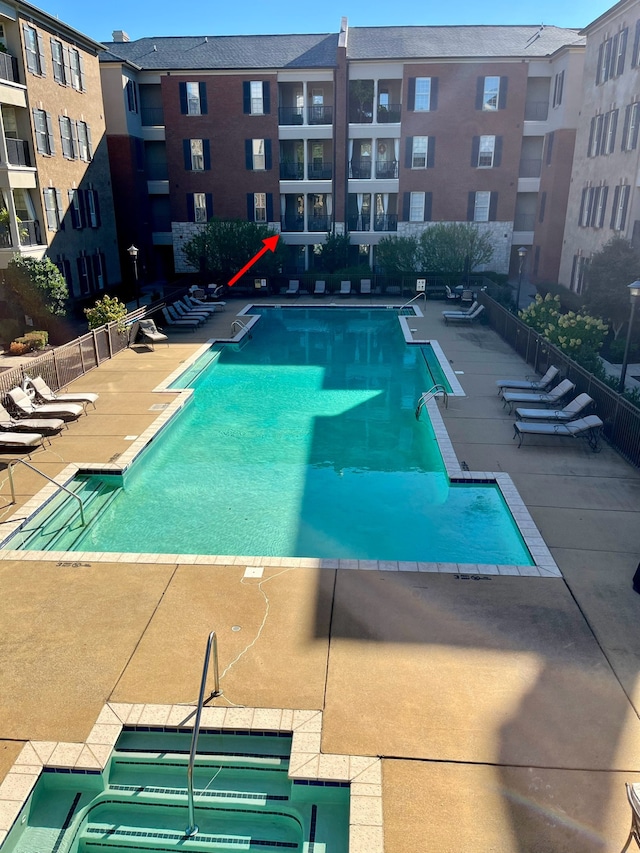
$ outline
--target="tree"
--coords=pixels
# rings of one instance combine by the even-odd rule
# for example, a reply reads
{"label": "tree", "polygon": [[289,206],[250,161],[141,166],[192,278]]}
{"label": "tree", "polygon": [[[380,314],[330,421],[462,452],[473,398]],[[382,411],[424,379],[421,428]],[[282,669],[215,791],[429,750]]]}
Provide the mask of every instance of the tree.
{"label": "tree", "polygon": [[338,234],[328,233],[318,253],[317,268],[329,273],[333,273],[340,269],[344,269],[348,267],[349,263],[349,256],[350,238],[348,234]]}
{"label": "tree", "polygon": [[398,237],[390,236],[382,239],[376,248],[376,264],[388,275],[417,272],[420,268],[417,259],[418,241],[412,237]]}
{"label": "tree", "polygon": [[[212,219],[205,227],[184,246],[184,256],[191,266],[203,272],[219,283],[227,283],[260,249],[264,248],[262,241],[277,234],[267,226],[240,220],[230,220]],[[271,276],[279,273],[285,259],[285,248],[280,240],[274,252],[267,251],[251,269],[251,273],[257,276]]]}
{"label": "tree", "polygon": [[493,248],[489,234],[480,232],[476,225],[469,223],[437,223],[430,226],[421,234],[417,251],[419,268],[424,271],[435,271],[445,273],[470,273],[479,266],[490,263],[493,256]]}
{"label": "tree", "polygon": [[610,321],[614,336],[617,339],[628,320],[630,311],[630,304],[627,285],[640,277],[640,256],[627,240],[617,236],[612,239],[593,255],[587,271],[587,287],[584,299],[586,305],[591,312]]}
{"label": "tree", "polygon": [[5,284],[14,295],[23,313],[31,317],[38,326],[49,328],[52,318],[65,316],[69,293],[67,283],[55,264],[47,257],[40,260],[30,257],[16,256],[9,262],[5,275]]}

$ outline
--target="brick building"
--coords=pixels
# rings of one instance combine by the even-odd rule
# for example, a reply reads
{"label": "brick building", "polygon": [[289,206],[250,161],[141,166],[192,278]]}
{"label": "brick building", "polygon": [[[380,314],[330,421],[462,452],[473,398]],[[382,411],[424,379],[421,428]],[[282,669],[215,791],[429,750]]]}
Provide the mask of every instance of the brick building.
{"label": "brick building", "polygon": [[314,249],[330,230],[351,235],[352,262],[375,264],[375,247],[384,236],[418,234],[434,222],[473,221],[490,234],[495,249],[491,268],[504,272],[517,268],[517,247],[531,248],[532,276],[557,278],[579,102],[585,39],[575,30],[540,26],[480,26],[349,28],[344,18],[338,34],[145,38],[132,42],[119,30],[100,58],[121,250],[132,241],[140,246],[153,276],[188,271],[179,247],[211,216],[266,222],[279,231],[289,250],[289,272],[313,268]]}

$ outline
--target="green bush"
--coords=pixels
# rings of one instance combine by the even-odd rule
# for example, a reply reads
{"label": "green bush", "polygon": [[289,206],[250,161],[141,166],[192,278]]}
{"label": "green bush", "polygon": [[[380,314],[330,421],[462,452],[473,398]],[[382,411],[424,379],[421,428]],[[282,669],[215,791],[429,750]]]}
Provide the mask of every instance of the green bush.
{"label": "green bush", "polygon": [[125,320],[127,313],[127,306],[116,298],[105,295],[101,300],[97,300],[94,307],[84,309],[84,313],[87,318],[89,329],[95,329],[112,322],[117,322],[119,331],[125,332]]}
{"label": "green bush", "polygon": [[23,354],[27,352],[35,351],[44,349],[48,343],[48,332],[44,331],[32,331],[22,336],[15,338],[9,350],[15,354]]}
{"label": "green bush", "polygon": [[584,306],[584,297],[572,291],[560,284],[551,282],[540,283],[535,285],[539,295],[544,299],[548,294],[552,297],[558,297],[561,308],[566,311],[572,311],[579,312]]}

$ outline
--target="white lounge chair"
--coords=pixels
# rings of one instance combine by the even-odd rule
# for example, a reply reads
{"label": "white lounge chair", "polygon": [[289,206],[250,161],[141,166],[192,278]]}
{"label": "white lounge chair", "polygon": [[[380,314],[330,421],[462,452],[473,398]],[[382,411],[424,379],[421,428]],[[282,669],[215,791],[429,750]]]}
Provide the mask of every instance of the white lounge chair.
{"label": "white lounge chair", "polygon": [[20,417],[33,417],[58,418],[65,421],[70,420],[74,420],[84,413],[84,408],[81,404],[75,403],[49,403],[36,405],[22,388],[14,388],[8,392],[8,396],[11,400],[13,406]]}
{"label": "white lounge chair", "polygon": [[548,406],[556,404],[565,396],[575,389],[575,384],[569,380],[565,379],[552,389],[543,393],[526,393],[518,391],[507,391],[503,392],[503,406],[508,405],[510,415],[516,403],[524,403],[539,404]]}
{"label": "white lounge chair", "polygon": [[225,310],[226,302],[221,301],[215,302],[205,302],[193,295],[187,295],[183,298],[186,305],[194,310],[204,310],[211,314],[216,313],[220,313]]}
{"label": "white lounge chair", "polygon": [[288,288],[284,293],[284,295],[289,296],[295,296],[299,295],[300,284],[298,280],[290,280]]}
{"label": "white lounge chair", "polygon": [[34,390],[37,402],[52,403],[79,403],[85,406],[89,404],[96,408],[96,402],[99,398],[98,394],[94,392],[54,392],[40,375],[34,378],[25,377],[25,389],[28,395],[31,396],[30,389]]}
{"label": "white lounge chair", "polygon": [[462,295],[458,292],[454,292],[449,285],[445,285],[446,299],[452,301],[459,301]]}
{"label": "white lounge chair", "polygon": [[577,396],[561,410],[557,410],[517,408],[515,410],[516,417],[519,421],[526,420],[564,422],[568,422],[573,420],[590,405],[595,402],[587,393],[582,393]]}
{"label": "white lounge chair", "polygon": [[314,296],[322,296],[326,294],[326,282],[319,280],[315,282],[313,293]]}
{"label": "white lounge chair", "polygon": [[540,379],[506,379],[496,380],[499,395],[505,389],[543,392],[549,388],[554,380],[559,374],[559,370],[556,366],[551,365]]}
{"label": "white lounge chair", "polygon": [[188,312],[203,314],[209,317],[216,313],[216,309],[213,302],[209,307],[203,303],[201,304],[196,304],[188,295],[184,295],[180,301],[180,304],[184,306]]}
{"label": "white lounge chair", "polygon": [[446,325],[450,322],[464,322],[472,323],[477,319],[484,310],[484,306],[477,303],[474,303],[469,309],[468,311],[443,311],[442,314]]}
{"label": "white lounge chair", "polygon": [[599,448],[599,441],[600,433],[603,423],[597,415],[590,415],[574,420],[567,423],[532,423],[516,421],[514,425],[514,438],[519,437],[519,448],[522,444],[524,436],[529,435],[576,437],[581,437],[587,440],[591,448],[595,453]]}
{"label": "white lounge chair", "polygon": [[182,318],[178,319],[170,313],[167,306],[162,308],[163,315],[168,326],[176,328],[190,329],[193,331],[200,325],[200,321],[192,318],[188,319]]}
{"label": "white lounge chair", "polygon": [[372,291],[371,279],[362,279],[360,285],[360,295],[371,295]]}
{"label": "white lounge chair", "polygon": [[144,318],[139,321],[139,334],[140,342],[151,345],[152,350],[154,350],[154,343],[166,342],[168,347],[169,345],[167,335],[158,330],[154,321],[150,318]]}
{"label": "white lounge chair", "polygon": [[12,450],[21,449],[25,449],[30,451],[44,445],[45,439],[50,444],[50,440],[40,433],[30,433],[2,432],[0,435],[0,449],[8,449]]}
{"label": "white lounge chair", "polygon": [[351,281],[341,281],[339,295],[345,297],[351,295]]}
{"label": "white lounge chair", "polygon": [[67,425],[62,419],[52,418],[47,419],[43,418],[34,418],[14,419],[7,410],[0,403],[0,430],[5,431],[11,431],[48,434],[57,433]]}
{"label": "white lounge chair", "polygon": [[631,808],[631,828],[627,839],[621,853],[625,853],[629,847],[633,839],[640,848],[640,784],[636,783],[625,783],[628,801]]}
{"label": "white lounge chair", "polygon": [[201,324],[207,322],[210,316],[209,314],[202,310],[188,309],[184,303],[178,300],[168,306],[169,310],[174,312],[179,319],[181,317],[187,319],[193,318],[199,320]]}

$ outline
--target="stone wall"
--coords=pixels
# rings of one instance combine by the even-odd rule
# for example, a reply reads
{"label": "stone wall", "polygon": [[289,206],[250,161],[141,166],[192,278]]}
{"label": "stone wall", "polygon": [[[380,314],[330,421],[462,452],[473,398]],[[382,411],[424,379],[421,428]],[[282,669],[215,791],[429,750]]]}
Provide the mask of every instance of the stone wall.
{"label": "stone wall", "polygon": [[[473,223],[480,233],[488,233],[493,247],[493,257],[491,263],[478,267],[475,271],[482,272],[490,270],[500,273],[508,274],[510,254],[513,236],[513,222],[489,222]],[[455,224],[453,223],[417,222],[398,222],[397,237],[412,237],[417,238],[430,227],[436,224]]]}

